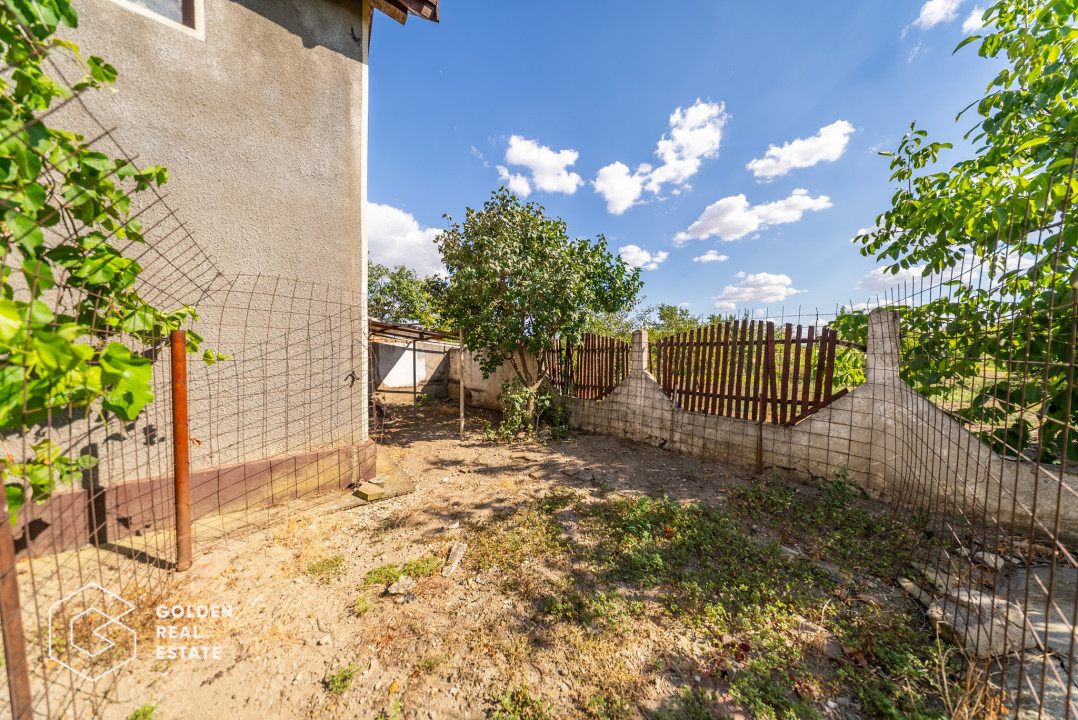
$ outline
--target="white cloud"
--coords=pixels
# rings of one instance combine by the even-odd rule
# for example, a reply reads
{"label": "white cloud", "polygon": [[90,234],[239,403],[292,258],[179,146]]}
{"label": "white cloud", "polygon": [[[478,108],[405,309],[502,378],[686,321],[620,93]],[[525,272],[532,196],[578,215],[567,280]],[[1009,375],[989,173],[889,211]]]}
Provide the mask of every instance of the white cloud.
{"label": "white cloud", "polygon": [[900,270],[897,274],[893,274],[882,268],[877,268],[867,274],[858,281],[857,288],[871,292],[881,292],[891,290],[895,288],[922,276],[924,265]]}
{"label": "white cloud", "polygon": [[390,266],[404,265],[423,275],[442,272],[441,257],[433,241],[440,232],[437,228],[422,228],[412,215],[392,206],[375,203],[367,203],[367,224],[370,261]]}
{"label": "white cloud", "polygon": [[653,170],[646,188],[651,192],[658,193],[664,183],[683,184],[698,171],[702,159],[716,157],[720,146],[723,126],[728,118],[723,103],[703,103],[698,98],[694,105],[684,110],[678,107],[670,117],[670,133],[668,138],[665,133],[658,143],[655,153],[662,161],[662,165]]}
{"label": "white cloud", "polygon": [[805,189],[795,189],[787,199],[754,206],[750,206],[744,194],[723,198],[707,207],[698,219],[685,231],[678,233],[674,239],[674,245],[681,246],[691,239],[704,239],[717,235],[722,241],[731,241],[768,226],[799,221],[806,210],[818,211],[832,206],[829,196],[811,197]]}
{"label": "white cloud", "polygon": [[[971,278],[976,282],[983,260],[971,255],[965,255],[951,267],[946,268],[941,272],[924,275],[925,264],[902,269],[894,274],[882,268],[877,268],[864,276],[857,283],[857,288],[871,292],[881,292],[899,289],[904,283],[933,286],[945,281],[960,280],[968,282]],[[1002,267],[1007,271],[1029,267],[1032,263],[1032,258],[1013,255],[1007,257]]]}
{"label": "white cloud", "polygon": [[738,277],[744,276],[741,282],[736,285],[727,285],[719,296],[714,297],[716,310],[733,310],[738,303],[775,303],[782,302],[788,297],[804,291],[791,288],[792,282],[790,277],[784,274],[763,273],[747,274],[739,273]]}
{"label": "white cloud", "polygon": [[519,174],[511,174],[507,167],[498,166],[499,174],[503,181],[515,182],[522,195],[526,186],[530,192],[532,185],[538,191],[572,194],[584,183],[580,175],[567,169],[575,163],[579,156],[577,150],[569,149],[555,151],[534,141],[517,135],[510,136],[505,156],[506,165],[527,167],[532,176],[528,179]]}
{"label": "white cloud", "polygon": [[522,174],[512,173],[504,166],[498,164],[497,168],[501,182],[505,184],[511,192],[525,199],[531,192],[531,185],[527,178]]}
{"label": "white cloud", "polygon": [[922,44],[918,43],[909,53],[907,59],[907,63],[912,63],[915,58],[919,55],[922,48]]}
{"label": "white cloud", "polygon": [[984,9],[976,5],[961,25],[963,33],[970,34],[977,33],[985,27],[983,19]]}
{"label": "white cloud", "polygon": [[781,147],[770,145],[764,158],[754,159],[745,166],[758,178],[767,179],[788,174],[792,169],[810,167],[820,162],[827,161],[833,162],[839,159],[847,146],[850,134],[854,132],[853,124],[843,120],[838,120],[832,124],[822,127],[817,134],[807,138],[799,138],[786,143]]}
{"label": "white cloud", "polygon": [[703,255],[693,258],[694,262],[708,263],[709,262],[723,262],[729,259],[729,256],[723,254],[719,254],[716,250],[713,249],[708,251]]}
{"label": "white cloud", "polygon": [[635,203],[642,193],[644,178],[639,171],[635,174],[631,174],[628,167],[620,162],[616,162],[601,169],[592,185],[606,199],[608,212],[617,215],[621,214]]}
{"label": "white cloud", "polygon": [[689,302],[683,302],[678,304],[678,307],[688,308],[693,304]]}
{"label": "white cloud", "polygon": [[963,0],[929,0],[922,5],[918,18],[912,23],[926,30],[938,24],[954,20],[957,16],[958,9]]}
{"label": "white cloud", "polygon": [[823,195],[812,198],[805,189],[795,189],[789,197],[783,200],[754,206],[753,210],[765,226],[795,222],[801,219],[805,211],[816,211],[832,207],[829,197]]}
{"label": "white cloud", "polygon": [[635,245],[619,246],[619,254],[630,267],[639,267],[645,270],[656,270],[660,264],[668,258],[669,254],[663,250],[653,254]]}
{"label": "white cloud", "polygon": [[917,15],[917,19],[913,20],[913,24],[924,30],[935,27],[941,23],[950,23],[958,14],[958,5],[962,4],[962,0],[930,0],[921,6],[921,14]]}
{"label": "white cloud", "polygon": [[490,165],[482,153],[473,144],[471,147],[471,152],[473,156],[480,160],[484,167],[489,167]]}
{"label": "white cloud", "polygon": [[607,202],[608,211],[614,214],[621,214],[638,200],[644,188],[656,195],[662,191],[664,185],[674,185],[670,193],[675,194],[690,187],[688,182],[699,170],[702,160],[717,157],[722,137],[722,131],[728,116],[722,103],[703,102],[699,99],[689,108],[678,107],[670,116],[668,132],[658,141],[655,154],[662,163],[655,167],[644,162],[631,174],[628,166],[620,161],[602,167],[592,185]]}

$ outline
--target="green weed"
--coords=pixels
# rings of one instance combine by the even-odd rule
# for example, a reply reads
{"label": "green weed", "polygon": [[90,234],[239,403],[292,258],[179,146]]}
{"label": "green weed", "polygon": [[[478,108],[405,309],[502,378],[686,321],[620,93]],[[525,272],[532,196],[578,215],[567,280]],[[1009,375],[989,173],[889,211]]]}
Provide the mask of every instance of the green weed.
{"label": "green weed", "polygon": [[364,586],[389,584],[397,581],[401,575],[401,570],[395,565],[391,564],[387,564],[371,570],[367,572],[364,578]]}
{"label": "green weed", "polygon": [[332,694],[342,694],[348,690],[354,678],[361,669],[357,666],[350,664],[345,667],[339,669],[327,675],[324,684],[328,692]]}
{"label": "green weed", "polygon": [[512,690],[507,690],[503,693],[492,697],[497,706],[491,720],[553,720],[552,706],[540,699],[532,698],[526,687],[522,687]]}
{"label": "green weed", "polygon": [[127,716],[126,720],[155,720],[155,715],[157,704],[155,703],[146,703],[133,711]]}
{"label": "green weed", "polygon": [[400,574],[406,575],[410,577],[424,577],[432,575],[444,564],[443,560],[434,556],[427,556],[410,561],[405,564]]}
{"label": "green weed", "polygon": [[329,584],[343,572],[344,559],[342,555],[335,555],[316,562],[309,565],[307,569],[307,574],[321,584]]}

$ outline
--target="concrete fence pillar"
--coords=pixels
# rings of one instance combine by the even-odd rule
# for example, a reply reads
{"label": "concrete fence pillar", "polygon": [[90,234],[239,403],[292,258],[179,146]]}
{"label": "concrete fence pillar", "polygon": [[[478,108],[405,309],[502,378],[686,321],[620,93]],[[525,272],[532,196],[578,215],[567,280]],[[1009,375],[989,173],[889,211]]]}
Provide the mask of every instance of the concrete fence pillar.
{"label": "concrete fence pillar", "polygon": [[870,312],[868,320],[866,362],[866,378],[868,383],[893,383],[898,379],[900,362],[899,315],[897,310],[879,308]]}
{"label": "concrete fence pillar", "polygon": [[634,330],[632,337],[631,362],[631,367],[642,372],[646,371],[648,366],[648,331],[645,329]]}

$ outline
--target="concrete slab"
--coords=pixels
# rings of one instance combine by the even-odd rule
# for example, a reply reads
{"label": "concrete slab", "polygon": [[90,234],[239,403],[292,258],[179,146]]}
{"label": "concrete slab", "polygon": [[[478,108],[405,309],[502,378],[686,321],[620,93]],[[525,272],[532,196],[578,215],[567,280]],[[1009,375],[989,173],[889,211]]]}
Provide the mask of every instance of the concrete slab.
{"label": "concrete slab", "polygon": [[1044,720],[1048,718],[1073,720],[1078,717],[1078,708],[1074,707],[1078,699],[1078,690],[1072,690],[1069,708],[1067,702],[1067,676],[1065,667],[1059,659],[1050,655],[1046,657],[1037,653],[1027,653],[1020,663],[1019,658],[1011,656],[1006,659],[1006,669],[1001,673],[998,661],[992,664],[992,683],[1003,687],[1008,708],[1016,720]]}
{"label": "concrete slab", "polygon": [[369,502],[380,499],[385,495],[385,491],[382,486],[371,484],[373,483],[364,483],[352,493],[357,497]]}
{"label": "concrete slab", "polygon": [[[1075,632],[1072,622],[1078,590],[1078,568],[1056,568],[1053,576],[1050,567],[1045,566],[1029,569],[1014,569],[1011,574],[1008,589],[1010,598],[1021,606],[1025,597],[1027,582],[1029,587],[1029,602],[1025,609],[1027,617],[1039,639],[1053,651],[1066,658],[1069,654],[1071,639]],[[1048,595],[1042,587],[1051,591],[1051,605],[1048,601]],[[1078,654],[1078,638],[1076,638],[1076,654]],[[1049,577],[1052,575],[1052,583],[1049,589]]]}

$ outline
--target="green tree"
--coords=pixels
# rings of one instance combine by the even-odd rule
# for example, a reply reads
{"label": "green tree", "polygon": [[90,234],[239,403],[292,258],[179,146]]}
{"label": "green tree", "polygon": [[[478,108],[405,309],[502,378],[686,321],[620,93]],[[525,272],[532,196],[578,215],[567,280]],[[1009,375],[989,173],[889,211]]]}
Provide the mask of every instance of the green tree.
{"label": "green tree", "polygon": [[[1072,383],[1078,219],[1074,170],[1078,138],[1078,0],[1003,0],[984,12],[985,33],[967,38],[955,50],[976,43],[982,57],[1003,59],[1007,62],[980,99],[957,115],[959,120],[975,107],[976,123],[966,136],[978,147],[973,155],[941,170],[938,159],[949,143],[933,142],[913,124],[891,157],[891,179],[898,184],[889,209],[877,218],[877,229],[858,238],[862,254],[875,257],[894,273],[907,268],[922,268],[925,275],[981,265],[991,282],[952,282],[944,295],[917,307],[900,308],[913,347],[902,375],[929,397],[950,392],[955,382],[977,393],[966,414],[973,421],[1007,425],[985,438],[1007,452],[1018,452],[1035,439],[1040,443],[1042,461],[1066,455],[1078,460],[1078,438],[1072,437],[1066,450],[1060,445],[1064,428],[1078,424],[1078,400]],[[1009,368],[1012,358],[1037,369],[1034,373],[1017,372],[987,384],[970,382],[989,363]],[[1030,410],[1040,415],[1039,437],[1034,437],[1029,421]],[[849,336],[858,330],[856,321],[838,319]]]}
{"label": "green tree", "polygon": [[446,283],[442,278],[434,275],[420,278],[416,272],[402,265],[391,268],[384,265],[368,262],[368,307],[370,317],[393,323],[417,323],[421,326],[432,329],[443,329],[440,306]]}
{"label": "green tree", "polygon": [[[475,352],[482,371],[489,376],[504,362],[510,362],[519,378],[531,389],[537,388],[545,372],[543,351],[552,347],[556,337],[576,343],[591,316],[597,313],[615,313],[632,305],[640,288],[639,269],[632,269],[609,251],[604,237],[595,240],[568,238],[566,224],[560,219],[546,217],[544,208],[534,203],[523,204],[504,187],[495,190],[481,210],[467,209],[464,223],[451,222],[448,229],[435,238],[450,279],[444,295],[443,314],[452,327],[462,329],[466,346]],[[538,357],[538,367],[533,370],[526,360],[528,353]]]}
{"label": "green tree", "polygon": [[653,308],[648,320],[649,340],[658,340],[668,336],[696,329],[704,325],[704,320],[700,317],[689,313],[688,308],[662,303]]}
{"label": "green tree", "polygon": [[[0,46],[8,70],[0,79],[0,238],[2,257],[0,304],[0,433],[20,432],[71,407],[95,411],[102,420],[134,421],[144,406],[153,401],[151,360],[118,341],[128,339],[149,347],[196,314],[191,307],[166,312],[144,302],[134,285],[143,269],[114,246],[122,242],[144,242],[140,221],[130,215],[132,197],[168,179],[164,167],[138,169],[125,159],[113,159],[91,148],[80,135],[49,126],[51,108],[74,92],[93,90],[115,82],[116,70],[99,57],[81,58],[77,46],[53,36],[59,24],[76,27],[77,13],[67,0],[5,0],[0,6]],[[15,457],[5,444],[4,487],[11,521],[26,502],[48,500],[58,483],[69,483],[98,461],[91,456],[67,457],[61,447],[46,439],[32,446],[31,457]],[[54,51],[71,55],[87,74],[69,89],[49,75],[47,57]],[[194,352],[202,339],[190,332],[188,350]],[[207,350],[205,360],[212,363],[218,356]]]}

